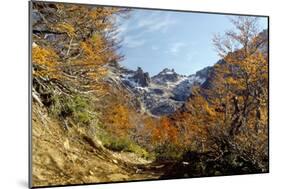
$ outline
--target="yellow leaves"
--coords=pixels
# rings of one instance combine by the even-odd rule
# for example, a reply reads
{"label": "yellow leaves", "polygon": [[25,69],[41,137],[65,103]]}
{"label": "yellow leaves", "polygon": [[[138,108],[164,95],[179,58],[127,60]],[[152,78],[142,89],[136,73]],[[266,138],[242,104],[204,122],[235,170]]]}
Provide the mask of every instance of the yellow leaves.
{"label": "yellow leaves", "polygon": [[227,79],[225,80],[227,84],[232,85],[237,85],[238,84],[238,80],[233,78],[234,77],[227,77],[229,78],[225,78]]}
{"label": "yellow leaves", "polygon": [[126,125],[128,122],[128,116],[129,112],[128,108],[127,108],[124,106],[120,104],[119,104],[114,107],[113,108],[113,115],[116,119],[113,120],[117,122],[118,122],[122,125]]}
{"label": "yellow leaves", "polygon": [[[90,39],[86,41],[80,43],[80,44],[83,51],[83,56],[78,60],[72,62],[72,64],[76,66],[78,70],[79,69],[85,69],[88,71],[84,74],[89,79],[93,81],[97,81],[103,77],[107,74],[107,69],[102,65],[104,65],[108,62],[106,54],[99,53],[100,49],[101,49],[98,45],[98,41],[96,45],[92,43]],[[96,40],[94,41],[102,40],[96,35],[94,39]]]}
{"label": "yellow leaves", "polygon": [[35,67],[36,67],[34,75],[36,76],[38,76],[36,75],[45,77],[47,76],[51,78],[56,78],[61,77],[57,74],[58,70],[58,61],[57,63],[58,57],[57,55],[52,49],[48,48],[44,48],[37,45],[37,46],[32,47],[32,60]]}
{"label": "yellow leaves", "polygon": [[[246,87],[246,83],[243,81],[244,80],[238,77],[237,78],[231,77],[227,77],[226,79],[225,77],[225,81],[224,85],[228,87],[227,88],[233,92],[241,91],[245,90],[247,86]],[[224,95],[229,95],[231,94],[227,94],[227,93],[226,89],[223,94]],[[226,97],[228,96],[224,96]]]}
{"label": "yellow leaves", "polygon": [[256,53],[246,57],[244,60],[239,63],[240,69],[244,71],[247,74],[248,78],[247,78],[249,82],[255,82],[258,80],[265,79],[263,78],[267,79],[268,71],[268,67],[266,59],[262,53]]}
{"label": "yellow leaves", "polygon": [[90,45],[90,44],[85,42],[81,42],[80,45],[83,50],[84,54],[89,55],[91,55],[93,53],[93,49]]}
{"label": "yellow leaves", "polygon": [[67,33],[69,37],[74,37],[75,35],[75,30],[74,26],[68,23],[64,22],[56,24],[55,28],[58,30],[58,31]]}
{"label": "yellow leaves", "polygon": [[[72,86],[68,88],[84,91],[83,92],[95,91],[100,92],[100,89],[105,87],[101,84],[102,78],[108,73],[104,65],[113,61],[119,60],[121,57],[117,51],[117,45],[111,34],[116,32],[114,25],[115,14],[116,14],[121,10],[117,8],[107,8],[65,4],[52,4],[52,9],[50,11],[43,3],[37,2],[38,6],[34,6],[34,9],[42,14],[44,18],[39,24],[46,24],[51,37],[46,37],[46,35],[42,33],[42,39],[34,35],[32,40],[45,48],[33,48],[34,75],[35,76],[47,76],[51,78],[59,78],[64,76],[64,80],[60,80],[61,83],[68,82],[67,86]],[[52,11],[56,10],[55,15]]]}
{"label": "yellow leaves", "polygon": [[[101,29],[103,30],[107,28],[111,28],[112,26],[111,22],[109,20],[110,15],[111,17],[114,13],[115,14],[121,10],[117,8],[111,8],[107,7],[103,8],[98,7],[100,8],[96,8],[91,11],[90,11],[89,15],[92,19],[94,22],[95,26],[97,29]],[[113,19],[113,17],[110,18],[111,19]]]}
{"label": "yellow leaves", "polygon": [[100,55],[101,48],[99,48],[98,44],[95,44],[95,46],[89,41],[85,41],[87,42],[81,42],[81,47],[83,50],[83,55],[84,60],[82,60],[84,63],[94,65],[92,66],[96,66],[101,65],[106,63],[106,57],[101,54]]}
{"label": "yellow leaves", "polygon": [[110,51],[106,48],[106,45],[104,37],[100,34],[96,33],[89,40],[81,42],[80,44],[82,51],[83,49],[83,54],[82,58],[78,60],[73,62],[73,64],[81,66],[82,66],[89,69],[86,75],[90,78],[95,79],[100,78],[106,75],[107,73],[107,69],[102,65],[104,65],[109,62],[109,57],[113,56],[112,55]]}
{"label": "yellow leaves", "polygon": [[95,47],[97,47],[102,48],[100,47],[104,46],[104,40],[102,36],[100,35],[102,34],[95,33],[94,35],[93,33],[92,40],[92,41]]}
{"label": "yellow leaves", "polygon": [[214,117],[216,116],[216,112],[212,109],[208,106],[210,105],[206,105],[205,108],[206,112],[209,116]]}
{"label": "yellow leaves", "polygon": [[57,57],[56,53],[51,49],[43,48],[39,46],[36,46],[32,48],[32,60],[38,64],[46,65],[50,65],[51,66],[56,64],[55,60]]}

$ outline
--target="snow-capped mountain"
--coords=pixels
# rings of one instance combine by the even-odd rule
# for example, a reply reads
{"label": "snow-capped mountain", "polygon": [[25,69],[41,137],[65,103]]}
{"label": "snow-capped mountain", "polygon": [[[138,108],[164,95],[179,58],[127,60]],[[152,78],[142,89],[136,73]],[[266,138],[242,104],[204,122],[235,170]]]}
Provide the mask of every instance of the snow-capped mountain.
{"label": "snow-capped mountain", "polygon": [[190,76],[180,75],[175,72],[174,69],[170,69],[166,68],[156,75],[151,78],[148,73],[143,71],[142,68],[139,68],[135,71],[127,69],[118,65],[113,66],[109,66],[109,74],[108,78],[116,84],[120,85],[130,92],[140,103],[140,111],[148,113],[154,116],[168,115],[173,113],[180,107],[181,107],[190,95],[192,86],[197,85],[203,84],[208,76],[209,70],[212,68],[208,67]]}

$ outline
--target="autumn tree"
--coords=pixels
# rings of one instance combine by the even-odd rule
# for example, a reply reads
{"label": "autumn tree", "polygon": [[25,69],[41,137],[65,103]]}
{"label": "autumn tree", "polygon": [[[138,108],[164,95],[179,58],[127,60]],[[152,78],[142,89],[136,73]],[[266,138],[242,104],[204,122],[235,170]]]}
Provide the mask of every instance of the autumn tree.
{"label": "autumn tree", "polygon": [[250,114],[255,114],[255,129],[257,133],[262,127],[266,125],[267,121],[261,119],[266,115],[261,115],[268,112],[261,111],[263,109],[267,109],[268,93],[267,89],[268,87],[268,70],[267,53],[263,51],[265,43],[268,39],[259,33],[257,25],[257,17],[240,17],[237,19],[233,19],[232,22],[235,26],[235,30],[227,32],[224,37],[215,36],[214,43],[219,53],[225,62],[223,65],[218,66],[216,72],[218,77],[223,78],[224,82],[219,81],[221,85],[220,89],[223,90],[224,98],[229,98],[225,101],[233,105],[233,113],[232,117],[236,117],[232,120],[230,133],[233,135],[239,131],[243,127],[247,125],[247,119]]}
{"label": "autumn tree", "polygon": [[255,17],[246,17],[242,16],[231,20],[235,28],[231,31],[226,32],[224,36],[215,35],[214,40],[214,44],[223,59],[221,63],[215,66],[214,71],[214,77],[212,85],[212,89],[207,90],[208,101],[214,108],[218,112],[222,112],[222,118],[224,127],[223,131],[221,126],[213,127],[213,130],[209,130],[213,140],[218,146],[219,150],[225,148],[255,165],[256,168],[262,171],[267,171],[268,149],[268,115],[268,63],[267,58],[268,54],[266,45],[267,39],[266,35],[258,30],[258,19]]}
{"label": "autumn tree", "polygon": [[[268,170],[268,85],[267,36],[266,31],[260,32],[257,26],[257,18],[251,17],[238,17],[235,19],[231,20],[235,28],[221,36],[217,34],[214,38],[214,43],[222,60],[215,64],[211,71],[207,81],[200,87],[193,87],[192,93],[183,108],[179,109],[172,117],[173,123],[179,130],[183,138],[182,143],[186,144],[186,150],[198,153],[208,153],[210,154],[205,161],[226,165],[231,169],[235,169],[241,172],[262,172]],[[207,167],[213,164],[205,162]],[[221,171],[226,171],[222,166]]]}
{"label": "autumn tree", "polygon": [[108,113],[107,122],[108,122],[107,129],[112,133],[118,137],[124,137],[129,135],[130,131],[131,128],[132,130],[132,124],[130,121],[130,110],[124,105],[118,104],[116,105],[111,107],[111,108]]}
{"label": "autumn tree", "polygon": [[32,24],[33,32],[32,61],[34,90],[40,94],[51,90],[66,94],[77,93],[102,92],[104,88],[100,81],[106,73],[105,65],[111,62],[115,62],[123,58],[117,51],[119,44],[116,37],[117,32],[116,28],[115,21],[117,15],[123,15],[127,13],[126,9],[104,7],[84,6],[69,4],[38,2],[33,2],[32,13],[33,22]]}

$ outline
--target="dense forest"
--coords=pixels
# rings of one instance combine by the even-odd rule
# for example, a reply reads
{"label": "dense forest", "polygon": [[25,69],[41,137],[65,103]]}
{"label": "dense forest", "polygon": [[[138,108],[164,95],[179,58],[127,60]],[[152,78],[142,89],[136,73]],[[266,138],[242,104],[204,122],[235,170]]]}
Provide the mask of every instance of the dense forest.
{"label": "dense forest", "polygon": [[156,116],[142,107],[138,96],[110,77],[114,70],[121,70],[119,62],[125,57],[118,49],[122,47],[122,40],[117,39],[118,29],[117,18],[121,17],[125,19],[130,16],[131,9],[54,3],[32,2],[32,173],[33,186],[59,185],[170,178],[175,178],[225,175],[268,172],[269,167],[268,140],[268,45],[267,31],[258,31],[256,17],[235,17],[231,22],[236,29],[213,37],[213,43],[221,58],[210,70],[204,83],[192,86],[191,93],[183,104],[172,114]]}

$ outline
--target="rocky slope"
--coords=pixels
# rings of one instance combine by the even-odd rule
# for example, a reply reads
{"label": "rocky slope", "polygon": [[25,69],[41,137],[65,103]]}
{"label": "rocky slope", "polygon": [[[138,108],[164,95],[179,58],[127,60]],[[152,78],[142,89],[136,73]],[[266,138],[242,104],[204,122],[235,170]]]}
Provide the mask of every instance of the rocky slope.
{"label": "rocky slope", "polygon": [[119,87],[123,87],[131,93],[140,104],[140,111],[145,112],[154,116],[159,116],[172,114],[174,112],[180,107],[181,107],[190,95],[192,86],[197,85],[202,85],[206,80],[209,74],[212,69],[211,67],[207,67],[189,76],[180,75],[173,70],[175,69],[170,69],[166,68],[156,75],[151,78],[148,73],[143,71],[140,67],[135,71],[124,68],[119,65],[115,64],[116,65],[109,65],[109,72],[107,80],[113,83]]}
{"label": "rocky slope", "polygon": [[102,142],[97,139],[91,129],[84,127],[73,126],[67,130],[64,130],[62,126],[63,124],[62,120],[55,119],[49,116],[46,109],[34,102],[32,113],[32,187],[63,185],[74,184],[81,184],[107,182],[150,179],[157,179],[162,175],[166,165],[160,165],[142,158],[133,153],[127,152],[114,152],[107,149],[103,146]]}

